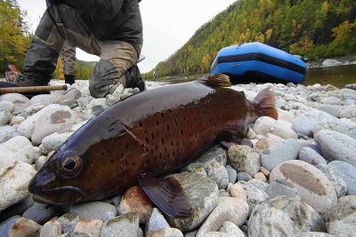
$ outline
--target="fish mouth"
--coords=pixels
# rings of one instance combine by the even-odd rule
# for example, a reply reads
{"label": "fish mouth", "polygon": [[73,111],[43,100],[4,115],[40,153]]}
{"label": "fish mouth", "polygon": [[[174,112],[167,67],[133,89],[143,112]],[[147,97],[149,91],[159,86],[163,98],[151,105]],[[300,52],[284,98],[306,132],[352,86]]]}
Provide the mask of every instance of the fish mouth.
{"label": "fish mouth", "polygon": [[63,186],[65,187],[61,187],[50,189],[41,188],[34,191],[34,190],[30,188],[30,192],[33,194],[33,198],[36,202],[55,205],[64,205],[77,203],[81,201],[85,198],[85,194],[78,188],[73,186]]}

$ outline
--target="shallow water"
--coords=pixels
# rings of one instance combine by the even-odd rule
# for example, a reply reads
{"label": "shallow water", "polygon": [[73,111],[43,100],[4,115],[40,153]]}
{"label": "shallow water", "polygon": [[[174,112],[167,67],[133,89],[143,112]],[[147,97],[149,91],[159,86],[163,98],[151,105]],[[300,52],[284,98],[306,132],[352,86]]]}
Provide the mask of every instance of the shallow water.
{"label": "shallow water", "polygon": [[323,85],[328,84],[335,85],[333,86],[339,87],[343,87],[347,84],[354,83],[356,83],[356,64],[352,64],[354,65],[337,66],[333,67],[319,68],[314,68],[308,69],[307,75],[305,80],[303,84],[306,85],[310,85],[318,83]]}

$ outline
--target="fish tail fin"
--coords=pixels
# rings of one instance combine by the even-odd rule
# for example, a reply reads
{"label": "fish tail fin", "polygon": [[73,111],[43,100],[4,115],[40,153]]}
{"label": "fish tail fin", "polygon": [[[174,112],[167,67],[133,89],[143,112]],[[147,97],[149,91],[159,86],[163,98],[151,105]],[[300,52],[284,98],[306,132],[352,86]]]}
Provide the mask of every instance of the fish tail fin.
{"label": "fish tail fin", "polygon": [[277,120],[278,118],[278,114],[277,110],[275,106],[275,101],[276,101],[274,92],[271,88],[267,88],[258,93],[258,94],[253,101],[254,104],[257,112],[258,116],[268,116],[273,118]]}
{"label": "fish tail fin", "polygon": [[230,87],[231,85],[230,79],[228,75],[224,74],[218,74],[214,75],[209,75],[199,79],[197,81],[206,85],[214,88],[219,87]]}

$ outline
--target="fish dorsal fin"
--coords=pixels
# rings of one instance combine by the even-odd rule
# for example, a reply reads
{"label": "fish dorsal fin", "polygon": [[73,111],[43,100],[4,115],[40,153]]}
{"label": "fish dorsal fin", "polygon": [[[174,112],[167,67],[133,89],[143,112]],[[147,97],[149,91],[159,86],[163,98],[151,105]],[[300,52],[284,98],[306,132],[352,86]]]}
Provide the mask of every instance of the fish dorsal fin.
{"label": "fish dorsal fin", "polygon": [[214,88],[219,87],[230,87],[231,85],[230,79],[228,75],[224,74],[217,74],[215,75],[210,75],[203,77],[197,80],[199,81],[199,82]]}
{"label": "fish dorsal fin", "polygon": [[184,194],[181,186],[175,179],[171,178],[158,179],[150,177],[143,177],[137,180],[140,186],[149,198],[161,211],[170,216],[177,217],[185,217],[191,215],[191,207],[186,198]]}

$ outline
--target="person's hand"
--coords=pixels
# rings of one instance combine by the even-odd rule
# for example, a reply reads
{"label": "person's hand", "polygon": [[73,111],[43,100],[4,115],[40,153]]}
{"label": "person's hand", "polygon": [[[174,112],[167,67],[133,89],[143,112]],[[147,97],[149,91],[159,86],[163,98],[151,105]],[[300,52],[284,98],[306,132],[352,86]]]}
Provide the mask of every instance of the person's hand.
{"label": "person's hand", "polygon": [[16,82],[16,81],[18,77],[21,73],[16,67],[15,65],[10,65],[9,64],[8,69],[5,74],[5,80],[8,82]]}

